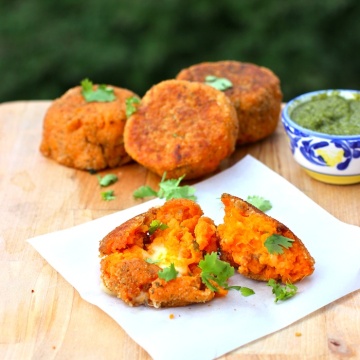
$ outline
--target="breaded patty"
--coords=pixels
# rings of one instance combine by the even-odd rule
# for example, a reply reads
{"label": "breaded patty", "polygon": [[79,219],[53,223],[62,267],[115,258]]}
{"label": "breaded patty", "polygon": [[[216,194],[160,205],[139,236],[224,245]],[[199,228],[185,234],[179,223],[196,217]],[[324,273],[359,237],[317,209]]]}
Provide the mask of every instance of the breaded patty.
{"label": "breaded patty", "polygon": [[[106,288],[130,306],[147,305],[155,307],[168,307],[183,306],[194,303],[201,303],[209,301],[214,298],[215,293],[203,285],[200,276],[200,270],[197,265],[203,258],[205,253],[217,251],[218,243],[216,228],[212,220],[204,216],[199,204],[187,199],[174,199],[168,201],[160,207],[149,209],[146,213],[138,215],[117,227],[101,240],[99,248],[101,259],[101,278]],[[173,265],[178,273],[177,277],[168,281],[158,276],[159,272]],[[154,221],[158,225],[154,230]]]}
{"label": "breaded patty", "polygon": [[124,133],[125,149],[134,160],[161,176],[166,172],[168,178],[178,178],[184,175],[186,179],[197,178],[210,173],[217,169],[221,161],[227,157],[234,151],[238,132],[238,124],[236,112],[228,97],[222,92],[204,84],[180,80],[167,80],[153,86],[144,96],[135,113],[128,118]]}
{"label": "breaded patty", "polygon": [[[220,250],[222,255],[222,259],[227,261],[238,270],[240,274],[256,280],[267,281],[271,279],[285,283],[289,282],[294,283],[313,273],[314,269],[314,260],[300,239],[288,228],[283,224],[267,215],[242,199],[236,197],[228,194],[223,194],[221,199],[225,207],[225,211],[224,222],[218,226],[218,232],[220,239]],[[283,254],[275,253],[271,254],[268,249],[264,244],[268,237],[275,234],[280,235],[293,240],[292,245],[288,249],[283,248]]]}
{"label": "breaded patty", "polygon": [[194,65],[182,70],[176,77],[177,79],[190,81],[205,82],[206,77],[210,75],[220,78],[227,78],[234,85],[230,88],[223,91],[229,97],[236,109],[239,123],[239,130],[237,138],[237,144],[253,143],[266,137],[274,132],[278,123],[281,109],[282,95],[279,78],[269,69],[252,64],[234,61],[221,61],[217,62],[206,62]]}
{"label": "breaded patty", "polygon": [[123,134],[126,121],[126,112],[125,100],[136,95],[133,91],[112,86],[116,99],[110,102],[86,102],[81,92],[81,86],[69,90],[62,96],[54,101],[49,108],[44,118],[42,139],[40,150],[42,154],[66,166],[84,170],[99,170],[116,167],[129,162],[132,158],[125,152]]}

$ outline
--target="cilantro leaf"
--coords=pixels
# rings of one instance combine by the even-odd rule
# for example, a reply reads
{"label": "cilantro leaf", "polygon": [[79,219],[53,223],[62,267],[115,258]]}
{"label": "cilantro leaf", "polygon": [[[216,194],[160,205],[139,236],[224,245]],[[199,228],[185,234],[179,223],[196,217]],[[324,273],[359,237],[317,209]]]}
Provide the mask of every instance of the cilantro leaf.
{"label": "cilantro leaf", "polygon": [[118,180],[118,177],[116,175],[112,174],[108,174],[103,177],[102,177],[99,175],[97,176],[99,184],[101,187],[105,187],[110,185],[114,183]]}
{"label": "cilantro leaf", "polygon": [[116,198],[114,194],[114,190],[108,190],[110,191],[101,192],[102,199],[106,201],[110,201],[115,199]]}
{"label": "cilantro leaf", "polygon": [[157,196],[157,192],[148,186],[141,186],[141,187],[134,191],[133,194],[134,198],[142,198],[152,196]]}
{"label": "cilantro leaf", "polygon": [[150,227],[148,231],[149,235],[152,235],[155,231],[159,229],[162,230],[166,230],[164,229],[168,228],[168,225],[163,223],[156,219],[154,220],[152,220],[151,224],[150,222]]}
{"label": "cilantro leaf", "polygon": [[231,81],[229,79],[225,78],[219,78],[215,76],[211,75],[207,75],[209,76],[206,76],[205,81],[206,84],[211,86],[218,90],[223,91],[233,87],[233,85]]}
{"label": "cilantro leaf", "polygon": [[204,259],[199,262],[199,268],[202,270],[201,275],[202,282],[211,290],[216,292],[219,290],[214,283],[218,285],[223,288],[227,288],[228,286],[227,280],[234,274],[234,268],[229,264],[219,259],[216,252],[212,252],[211,254],[205,254]]}
{"label": "cilantro leaf", "polygon": [[159,191],[154,191],[151,187],[147,186],[142,186],[138,189],[134,191],[133,196],[136,198],[142,198],[150,196],[156,196],[161,199],[165,198],[167,200],[175,198],[185,198],[190,199],[195,201],[196,199],[195,192],[195,188],[187,185],[183,186],[180,186],[180,183],[185,176],[185,175],[177,179],[169,179],[165,180],[166,176],[166,172],[165,172],[159,184]]}
{"label": "cilantro leaf", "polygon": [[131,96],[133,97],[130,97],[125,100],[126,110],[126,116],[127,118],[131,116],[131,115],[137,111],[137,107],[134,105],[140,103],[140,99],[135,96]]}
{"label": "cilantro leaf", "polygon": [[246,297],[255,294],[254,290],[250,288],[246,287],[241,287],[240,291],[242,295]]}
{"label": "cilantro leaf", "polygon": [[90,80],[86,78],[87,79],[82,80],[81,83],[82,88],[82,92],[89,93],[93,91],[93,84],[91,80],[90,82]]}
{"label": "cilantro leaf", "polygon": [[238,286],[230,286],[226,288],[229,289],[233,289],[238,291],[245,297],[250,296],[254,294],[255,294],[254,290],[250,288],[246,287]]}
{"label": "cilantro leaf", "polygon": [[181,177],[177,179],[171,179],[165,180],[166,176],[166,172],[165,172],[159,184],[159,188],[158,195],[159,198],[166,198],[173,190],[178,188],[180,183],[184,177],[184,175]]}
{"label": "cilantro leaf", "polygon": [[282,285],[278,283],[273,279],[270,279],[267,284],[268,286],[272,287],[272,292],[275,296],[275,298],[274,302],[283,301],[288,299],[294,296],[297,292],[298,288],[294,285],[290,283],[285,284],[287,285]]}
{"label": "cilantro leaf", "polygon": [[84,98],[87,102],[110,102],[115,100],[116,98],[114,91],[111,87],[104,85],[98,85],[96,89],[93,88],[93,84],[89,79],[85,79],[81,81],[82,91],[81,91]]}
{"label": "cilantro leaf", "polygon": [[158,274],[159,278],[166,280],[164,281],[169,281],[176,278],[178,273],[178,272],[175,268],[174,264],[172,262],[171,265],[159,271]]}
{"label": "cilantro leaf", "polygon": [[247,198],[247,202],[256,207],[260,210],[264,212],[265,212],[271,209],[272,207],[272,205],[270,201],[263,198],[264,197],[253,195],[255,196],[248,196]]}
{"label": "cilantro leaf", "polygon": [[283,254],[283,248],[289,249],[294,241],[294,240],[283,236],[278,234],[273,234],[266,239],[264,243],[265,247],[266,247],[270,254]]}
{"label": "cilantro leaf", "polygon": [[218,292],[219,290],[216,284],[220,287],[226,290],[236,290],[240,292],[243,296],[249,296],[255,293],[253,290],[249,288],[238,286],[229,286],[227,281],[230,277],[234,275],[234,268],[228,263],[219,259],[216,252],[212,252],[211,254],[205,254],[204,259],[199,262],[199,267],[202,271],[200,275],[203,283],[212,291]]}
{"label": "cilantro leaf", "polygon": [[166,171],[163,176],[159,185],[158,198],[164,198],[167,200],[174,198],[185,198],[193,200],[196,200],[196,197],[194,195],[196,189],[187,185],[183,186],[180,186],[180,182],[182,181],[185,176],[184,175],[177,179],[171,179],[165,180],[166,176]]}
{"label": "cilantro leaf", "polygon": [[150,258],[146,258],[145,261],[150,264],[156,264],[160,262],[160,260],[154,260]]}

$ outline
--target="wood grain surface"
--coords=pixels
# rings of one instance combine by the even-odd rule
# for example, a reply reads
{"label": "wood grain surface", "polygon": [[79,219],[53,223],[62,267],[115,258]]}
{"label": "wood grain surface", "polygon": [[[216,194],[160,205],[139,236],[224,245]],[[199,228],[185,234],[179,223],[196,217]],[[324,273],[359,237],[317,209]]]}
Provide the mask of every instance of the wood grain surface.
{"label": "wood grain surface", "polygon": [[[0,359],[123,359],[150,360],[149,355],[139,346],[108,316],[98,308],[81,299],[76,290],[71,286],[26,242],[28,238],[73,226],[140,203],[132,197],[132,192],[144,183],[156,188],[160,178],[134,163],[109,171],[119,176],[119,181],[112,186],[116,194],[116,200],[107,202],[101,199],[96,178],[86,172],[64,167],[42,156],[38,150],[42,133],[42,121],[50,101],[21,101],[0,104],[0,270],[1,274],[0,327]],[[319,310],[286,328],[244,346],[221,358],[226,360],[285,359],[321,359],[360,358],[360,290]],[[258,143],[240,148],[222,164],[220,171],[250,154],[291,182],[313,200],[341,221],[360,226],[360,208],[359,204],[360,184],[344,186],[329,185],[314,180],[308,176],[293,162],[284,131],[280,125],[271,137]],[[246,331],[240,324],[239,331]]]}

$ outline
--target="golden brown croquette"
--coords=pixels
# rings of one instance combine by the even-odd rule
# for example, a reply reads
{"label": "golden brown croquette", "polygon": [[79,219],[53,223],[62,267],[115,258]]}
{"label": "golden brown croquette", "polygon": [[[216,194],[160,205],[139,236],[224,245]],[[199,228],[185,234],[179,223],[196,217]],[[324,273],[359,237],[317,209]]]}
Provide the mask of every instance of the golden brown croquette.
{"label": "golden brown croquette", "polygon": [[230,80],[233,86],[223,91],[229,97],[236,109],[239,123],[239,129],[237,140],[238,145],[255,142],[268,136],[274,132],[278,123],[281,109],[282,95],[279,79],[270,69],[253,64],[235,61],[221,61],[217,62],[204,62],[191,66],[180,71],[176,78],[182,80],[205,82],[206,76],[214,76]]}
{"label": "golden brown croquette", "polygon": [[144,96],[135,113],[128,118],[124,133],[125,149],[133,159],[160,176],[167,172],[167,178],[178,178],[184,175],[186,179],[194,179],[208,174],[216,170],[222,160],[229,156],[234,151],[238,129],[238,123],[235,109],[228,98],[222,92],[204,84],[180,80],[167,80],[153,86]]}
{"label": "golden brown croquette", "polygon": [[[225,211],[224,222],[218,226],[218,232],[220,239],[220,251],[222,255],[222,259],[228,262],[237,269],[239,273],[245,276],[256,280],[267,281],[271,279],[285,283],[294,283],[313,273],[314,269],[314,260],[300,239],[282,223],[264,213],[247,202],[237,197],[227,194],[223,194],[221,199],[225,207]],[[264,244],[267,238],[274,234],[279,235],[293,240],[291,247],[287,248],[283,248],[283,253],[270,253],[268,249]]]}
{"label": "golden brown croquette", "polygon": [[[211,301],[215,297],[227,296],[229,288],[216,282],[215,274],[211,280],[215,288],[207,287],[203,281],[201,262],[209,255],[219,254],[223,262],[220,266],[228,266],[227,262],[241,274],[254,280],[267,281],[271,279],[285,283],[294,283],[312,274],[314,270],[314,260],[300,239],[283,224],[267,215],[242,199],[225,193],[220,197],[225,207],[224,222],[217,227],[211,219],[203,215],[203,211],[196,202],[186,199],[174,199],[166,201],[162,206],[151,208],[146,212],[126,221],[112,231],[101,240],[99,248],[100,256],[101,279],[106,289],[131,306],[147,305],[158,308],[183,306]],[[282,253],[270,251],[266,241],[272,235],[290,238],[291,246],[284,247]],[[159,274],[172,266],[176,273],[170,278],[165,278]],[[157,226],[154,230],[154,222]]]}
{"label": "golden brown croquette", "polygon": [[[197,266],[207,251],[218,250],[218,239],[215,226],[212,220],[204,216],[200,206],[190,199],[173,199],[168,201],[162,206],[150,209],[145,213],[132,218],[113,230],[101,240],[99,250],[101,258],[101,278],[106,288],[130,306],[147,305],[155,307],[185,306],[194,303],[201,303],[209,301],[214,298],[215,292],[207,288],[202,282],[200,276],[200,270]],[[165,280],[159,276],[159,272],[171,266],[172,263],[178,274],[174,279]],[[159,226],[151,232],[155,220]]]}
{"label": "golden brown croquette", "polygon": [[129,162],[132,158],[125,152],[123,134],[126,121],[126,112],[125,100],[136,95],[133,91],[112,86],[116,99],[110,102],[86,102],[81,92],[81,86],[69,90],[63,95],[52,103],[45,114],[42,139],[40,150],[43,155],[52,159],[63,165],[83,170],[99,170],[116,167]]}

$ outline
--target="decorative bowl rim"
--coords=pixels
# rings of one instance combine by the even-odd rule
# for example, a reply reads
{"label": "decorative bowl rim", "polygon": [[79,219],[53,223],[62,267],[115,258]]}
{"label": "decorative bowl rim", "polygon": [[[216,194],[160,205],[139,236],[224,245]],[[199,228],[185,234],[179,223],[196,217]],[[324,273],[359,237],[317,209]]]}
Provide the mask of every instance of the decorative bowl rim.
{"label": "decorative bowl rim", "polygon": [[331,93],[335,92],[340,94],[340,95],[345,93],[350,94],[360,94],[360,90],[340,89],[326,89],[322,90],[318,90],[305,93],[298,96],[286,103],[281,113],[281,118],[283,123],[286,123],[293,128],[298,130],[305,135],[328,139],[347,140],[354,140],[360,138],[360,133],[356,135],[335,135],[319,132],[305,128],[301,126],[292,120],[289,114],[290,109],[297,106],[297,103],[301,103],[311,97],[317,95],[327,93]]}

